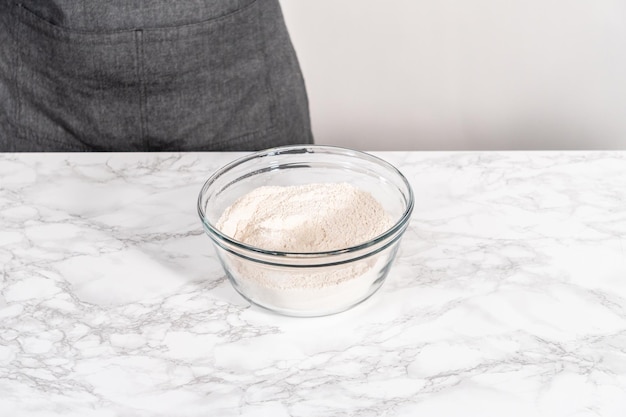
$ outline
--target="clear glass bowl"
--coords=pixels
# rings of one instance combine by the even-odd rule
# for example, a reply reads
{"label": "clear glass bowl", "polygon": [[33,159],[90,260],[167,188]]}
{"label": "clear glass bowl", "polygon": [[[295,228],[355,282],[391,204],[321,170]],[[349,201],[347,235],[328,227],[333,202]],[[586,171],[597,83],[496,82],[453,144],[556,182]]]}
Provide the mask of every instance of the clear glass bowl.
{"label": "clear glass bowl", "polygon": [[[234,161],[216,171],[204,184],[198,198],[198,210],[204,229],[213,242],[220,261],[235,290],[252,303],[278,313],[293,316],[321,316],[344,311],[367,299],[378,290],[384,281],[394,260],[403,234],[409,223],[414,204],[413,192],[406,178],[392,165],[369,154],[349,149],[328,146],[302,145],[275,148],[254,153]],[[393,225],[381,235],[359,245],[326,252],[304,253],[277,252],[250,246],[226,236],[215,227],[224,210],[244,195],[261,186],[287,186],[317,183],[339,183],[343,182],[369,192],[379,201],[392,220]]]}

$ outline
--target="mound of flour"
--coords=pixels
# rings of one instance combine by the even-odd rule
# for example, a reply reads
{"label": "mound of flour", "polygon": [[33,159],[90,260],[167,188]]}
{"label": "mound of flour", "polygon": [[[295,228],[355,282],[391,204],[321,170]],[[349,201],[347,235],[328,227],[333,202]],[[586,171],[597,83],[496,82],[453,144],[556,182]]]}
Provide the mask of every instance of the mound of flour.
{"label": "mound of flour", "polygon": [[[324,183],[285,187],[267,186],[258,188],[240,198],[224,211],[216,226],[223,233],[236,240],[258,248],[274,251],[306,253],[337,250],[362,244],[388,230],[392,225],[392,221],[381,205],[371,194],[346,183]],[[340,311],[357,303],[371,294],[381,283],[381,274],[393,254],[387,249],[370,257],[349,263],[311,268],[278,268],[248,261],[227,253],[223,258],[226,268],[236,273],[238,279],[233,284],[246,298],[271,309],[278,309],[288,314],[301,315],[317,315]]]}
{"label": "mound of flour", "polygon": [[391,226],[389,217],[380,204],[371,194],[346,183],[324,183],[285,187],[271,186],[260,187],[245,195],[225,210],[217,224],[217,228],[225,234],[239,241],[258,248],[274,251],[293,252],[315,252],[337,250],[361,244],[381,234]]}

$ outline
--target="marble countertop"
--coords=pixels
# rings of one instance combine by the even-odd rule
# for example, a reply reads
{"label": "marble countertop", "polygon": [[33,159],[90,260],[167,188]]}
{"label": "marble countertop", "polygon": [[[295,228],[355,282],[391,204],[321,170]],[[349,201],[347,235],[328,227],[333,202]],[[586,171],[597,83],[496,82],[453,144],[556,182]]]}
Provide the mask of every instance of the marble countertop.
{"label": "marble countertop", "polygon": [[626,152],[447,152],[409,153],[377,152],[379,156],[398,166],[412,183],[417,198],[414,214],[395,264],[383,288],[364,304],[338,315],[311,319],[281,317],[249,305],[229,286],[196,213],[196,194],[212,171],[241,154],[232,153],[144,154],[0,154],[0,414],[8,416],[418,416],[626,416]]}

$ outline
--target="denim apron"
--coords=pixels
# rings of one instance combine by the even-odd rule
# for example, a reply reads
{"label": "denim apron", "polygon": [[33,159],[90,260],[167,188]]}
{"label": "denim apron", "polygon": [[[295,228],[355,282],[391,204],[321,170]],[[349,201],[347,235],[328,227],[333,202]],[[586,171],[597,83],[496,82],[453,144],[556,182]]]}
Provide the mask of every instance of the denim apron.
{"label": "denim apron", "polygon": [[307,97],[300,69],[284,23],[278,0],[83,0],[28,0],[18,1],[0,0],[0,151],[153,151],[252,150],[287,144],[312,142]]}

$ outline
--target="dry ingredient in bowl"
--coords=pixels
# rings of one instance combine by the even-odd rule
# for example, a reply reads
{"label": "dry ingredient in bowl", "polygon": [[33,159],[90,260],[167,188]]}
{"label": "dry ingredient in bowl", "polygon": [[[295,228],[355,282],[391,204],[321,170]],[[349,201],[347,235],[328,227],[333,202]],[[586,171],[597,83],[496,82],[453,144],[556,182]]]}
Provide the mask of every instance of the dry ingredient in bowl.
{"label": "dry ingredient in bowl", "polygon": [[216,227],[225,234],[248,245],[267,250],[289,252],[318,252],[342,249],[363,243],[381,234],[390,227],[388,216],[380,204],[371,194],[346,183],[323,183],[287,187],[271,186],[260,187],[245,195],[225,210]]}
{"label": "dry ingredient in bowl", "polygon": [[[379,202],[369,193],[346,183],[322,183],[294,186],[266,186],[260,187],[243,196],[224,211],[216,226],[225,235],[251,246],[272,251],[307,253],[343,249],[364,243],[388,230],[392,225],[392,221]],[[314,309],[323,310],[347,303],[356,298],[365,296],[377,278],[376,274],[367,275],[377,262],[383,262],[387,260],[373,257],[358,262],[337,266],[285,272],[271,270],[234,259],[230,262],[232,268],[236,269],[243,281],[238,284],[243,286],[251,299],[271,304],[284,309]]]}

